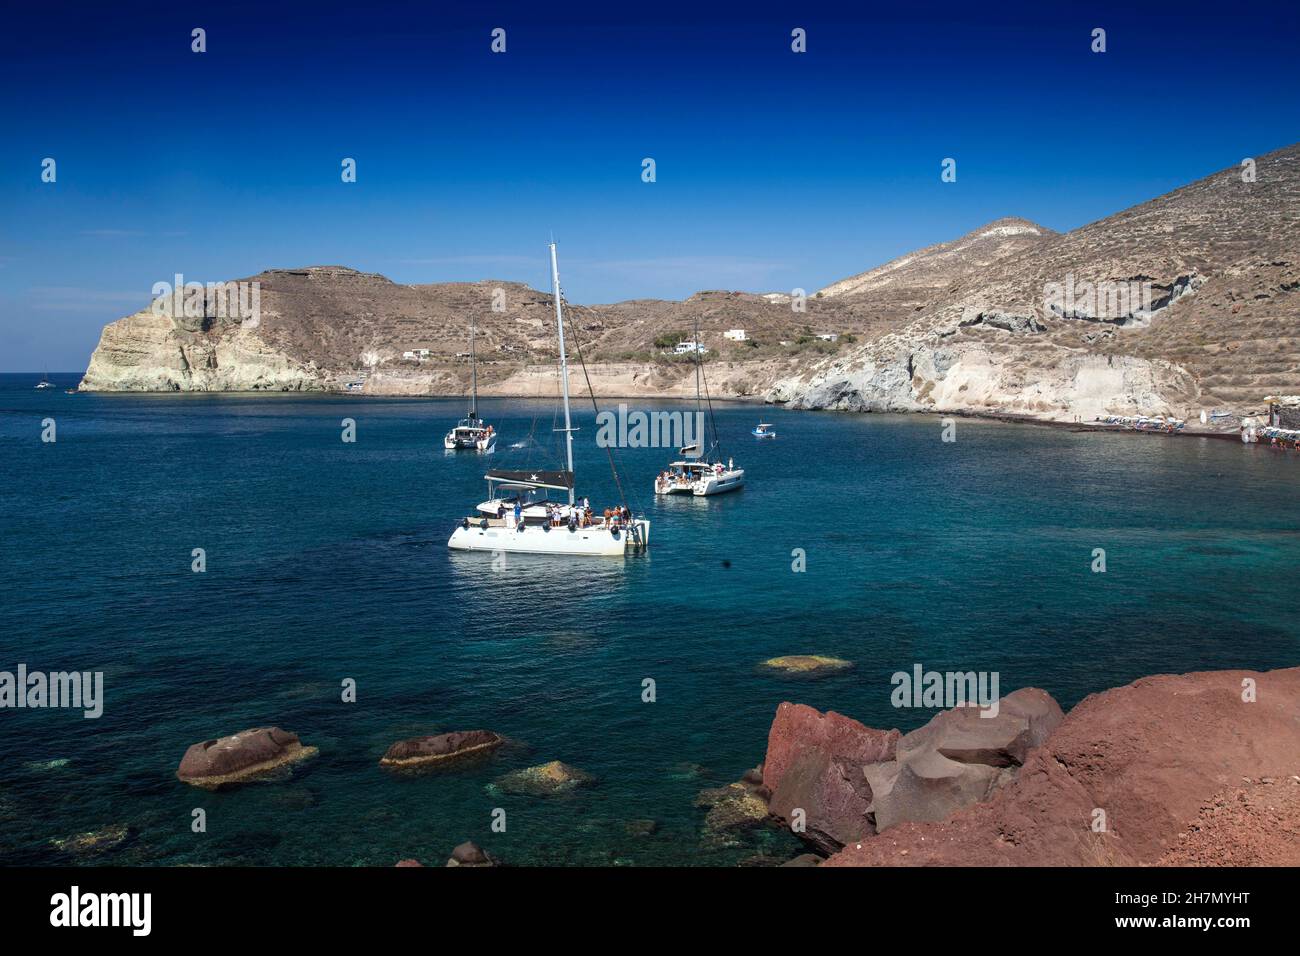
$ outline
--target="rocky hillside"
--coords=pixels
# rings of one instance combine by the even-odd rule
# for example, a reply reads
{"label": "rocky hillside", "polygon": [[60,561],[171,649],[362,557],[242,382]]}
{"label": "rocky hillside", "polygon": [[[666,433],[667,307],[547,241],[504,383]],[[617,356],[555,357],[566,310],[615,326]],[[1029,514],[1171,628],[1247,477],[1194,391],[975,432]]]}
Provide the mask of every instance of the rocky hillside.
{"label": "rocky hillside", "polygon": [[[551,296],[520,284],[501,281],[408,285],[336,265],[297,269],[276,269],[235,281],[258,284],[261,308],[255,319],[221,306],[218,295],[205,295],[188,309],[166,296],[105,328],[80,387],[89,390],[334,390],[364,379],[366,392],[380,394],[461,394],[468,388],[470,324],[476,325],[480,388],[486,394],[525,395],[556,393],[554,314]],[[873,338],[891,325],[864,300],[808,301],[806,311],[793,310],[787,297],[707,290],[680,302],[641,300],[596,306],[568,306],[571,352],[581,345],[598,395],[695,394],[691,359],[669,354],[672,344],[691,337],[697,323],[712,367],[707,379],[719,395],[757,395],[811,358],[847,348],[855,338]],[[731,342],[722,334],[733,327],[746,329],[747,342]],[[824,330],[844,336],[835,344],[816,338]]]}
{"label": "rocky hillside", "polygon": [[[1022,247],[984,258],[977,268],[946,268],[952,283],[936,291],[910,321],[848,352],[822,359],[775,384],[768,397],[797,407],[1014,413],[1066,421],[1110,414],[1171,414],[1191,418],[1208,406],[1254,412],[1267,394],[1300,392],[1300,145],[1256,158],[1256,180],[1244,182],[1241,167],[1232,167],[1149,202],[1065,234],[1020,237]],[[888,290],[891,273],[905,274],[910,264],[902,260],[831,287],[836,296],[870,299]]]}
{"label": "rocky hillside", "polygon": [[893,298],[903,308],[927,307],[950,286],[959,280],[978,276],[1002,260],[1037,248],[1050,237],[1058,235],[1053,231],[1024,219],[1004,218],[990,223],[958,239],[934,245],[900,257],[874,269],[829,285],[818,293],[819,297],[870,295],[879,302]]}
{"label": "rocky hillside", "polygon": [[[1255,158],[1255,180],[1247,183],[1235,166],[1131,209],[1062,235],[1022,219],[999,219],[956,240],[928,247],[824,288],[801,304],[787,295],[706,290],[682,301],[637,300],[569,309],[598,395],[693,395],[690,359],[665,354],[698,324],[709,353],[709,383],[717,396],[761,396],[793,407],[1012,414],[1065,421],[1115,414],[1171,414],[1192,420],[1206,407],[1253,414],[1267,394],[1300,394],[1300,145]],[[521,284],[495,281],[407,286],[341,266],[271,270],[241,281],[259,283],[262,309],[257,320],[226,316],[207,298],[188,316],[151,305],[106,327],[81,387],[99,390],[331,390],[363,379],[366,393],[459,394],[468,386],[468,325],[479,327],[480,381],[483,393],[526,396],[556,393],[551,297]],[[722,333],[745,328],[748,341],[730,342]]]}

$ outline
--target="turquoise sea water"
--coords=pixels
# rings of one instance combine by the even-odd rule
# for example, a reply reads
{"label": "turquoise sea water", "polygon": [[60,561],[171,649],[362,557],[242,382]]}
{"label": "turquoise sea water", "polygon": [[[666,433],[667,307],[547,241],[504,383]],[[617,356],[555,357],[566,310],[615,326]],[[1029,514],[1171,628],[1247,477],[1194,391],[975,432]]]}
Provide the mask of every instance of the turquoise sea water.
{"label": "turquoise sea water", "polygon": [[[875,726],[914,729],[931,713],[892,708],[890,674],[913,668],[998,671],[1002,691],[1040,685],[1069,707],[1089,693],[1152,673],[1231,667],[1268,668],[1299,663],[1300,455],[1216,440],[1101,434],[960,420],[955,444],[942,443],[939,418],[805,413],[741,405],[717,406],[724,448],[749,472],[744,491],[712,499],[653,499],[649,486],[671,450],[621,451],[629,495],[654,521],[651,552],[619,561],[512,557],[496,572],[490,555],[448,553],[452,523],[483,496],[484,458],[442,451],[441,434],[464,412],[460,401],[346,397],[64,395],[72,376],[54,376],[59,390],[33,391],[38,376],[0,376],[0,541],[0,670],[103,670],[107,704],[100,720],[61,710],[0,710],[0,863],[390,864],[406,856],[440,864],[466,838],[518,864],[731,864],[756,854],[793,855],[790,837],[760,830],[731,846],[703,838],[697,790],[731,781],[761,760],[774,707],[787,698],[838,710]],[[284,780],[212,795],[177,783],[173,773],[188,744],[265,723],[288,728],[322,751]],[[376,761],[391,742],[420,733],[488,727],[519,742],[484,764],[410,779],[381,772]],[[487,786],[503,772],[557,758],[599,776],[598,786],[561,800],[503,796]],[[503,436],[495,465],[526,464],[509,446],[535,430],[549,444],[553,403],[488,399],[481,409]],[[578,405],[579,488],[599,504],[613,501],[613,484],[589,406]],[[764,658],[791,653],[825,653],[854,661],[854,670],[818,681],[778,679],[755,669]],[[119,824],[130,828],[127,840],[97,855],[73,855],[51,841]],[[748,432],[759,419],[775,422],[780,438],[758,443]],[[655,836],[630,836],[628,821],[656,819]],[[207,833],[190,832],[193,808],[207,810]],[[340,441],[342,418],[357,420],[357,442]],[[1106,549],[1107,573],[1091,573],[1093,548]],[[340,701],[343,679],[357,680],[358,702]],[[207,550],[207,573],[190,571],[195,547]],[[57,442],[41,442],[42,419],[57,422]],[[496,807],[506,809],[507,832],[490,831]],[[642,703],[644,678],[656,681],[657,702]],[[793,549],[805,549],[807,571],[791,571]]]}

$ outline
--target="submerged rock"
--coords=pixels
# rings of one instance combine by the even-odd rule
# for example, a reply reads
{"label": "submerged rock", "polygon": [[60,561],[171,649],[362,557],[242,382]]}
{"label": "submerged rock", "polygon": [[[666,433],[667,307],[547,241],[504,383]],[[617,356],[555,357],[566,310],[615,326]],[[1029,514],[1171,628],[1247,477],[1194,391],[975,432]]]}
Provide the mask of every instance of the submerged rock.
{"label": "submerged rock", "polygon": [[390,746],[379,762],[381,766],[406,769],[448,765],[475,754],[487,754],[502,744],[503,738],[494,732],[483,730],[474,730],[414,738],[397,742]]}
{"label": "submerged rock", "polygon": [[624,829],[628,836],[639,838],[652,836],[658,832],[659,826],[658,821],[651,819],[639,819],[629,821],[625,824]]}
{"label": "submerged rock", "polygon": [[704,824],[704,840],[707,845],[726,845],[730,839],[729,833],[755,828],[770,821],[768,802],[770,791],[761,783],[761,770],[748,771],[740,781],[721,787],[703,789],[697,795],[694,802],[697,807],[707,808]]}
{"label": "submerged rock", "polygon": [[705,818],[706,830],[715,831],[750,828],[760,825],[769,818],[768,802],[755,789],[739,783],[709,791],[710,807]]}
{"label": "submerged rock", "polygon": [[124,824],[119,824],[92,831],[85,832],[63,839],[53,839],[49,842],[57,850],[80,856],[94,855],[114,849],[126,842],[130,835],[130,828]]}
{"label": "submerged rock", "polygon": [[394,867],[401,868],[410,868],[414,867],[419,868],[423,868],[423,864],[416,860],[412,859],[404,859],[396,863]]}
{"label": "submerged rock", "polygon": [[532,796],[553,796],[571,792],[581,787],[592,785],[596,782],[596,777],[560,761],[552,761],[545,764],[526,768],[507,774],[495,781],[495,786],[505,793]]}
{"label": "submerged rock", "polygon": [[282,768],[316,755],[317,748],[302,745],[298,737],[277,727],[249,729],[230,736],[193,744],[186,752],[177,770],[177,776],[182,782],[207,789],[242,783],[262,778]]}
{"label": "submerged rock", "polygon": [[70,764],[70,758],[57,758],[44,761],[36,761],[25,763],[24,768],[38,772],[62,769],[66,767]]}
{"label": "submerged rock", "polygon": [[761,663],[760,668],[787,676],[822,676],[850,669],[854,666],[850,661],[822,655],[791,655],[772,658]]}

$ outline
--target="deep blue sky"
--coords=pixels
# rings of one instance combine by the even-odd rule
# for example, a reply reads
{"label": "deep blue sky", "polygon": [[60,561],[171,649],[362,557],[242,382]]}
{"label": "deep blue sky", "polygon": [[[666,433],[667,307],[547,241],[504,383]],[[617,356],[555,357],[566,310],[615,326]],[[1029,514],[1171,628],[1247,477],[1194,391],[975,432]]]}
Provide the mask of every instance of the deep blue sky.
{"label": "deep blue sky", "polygon": [[[0,60],[0,371],[83,368],[103,324],[148,304],[151,285],[181,271],[190,280],[215,281],[285,266],[344,264],[408,282],[502,278],[546,287],[545,241],[552,231],[560,242],[566,291],[578,303],[684,296],[703,288],[812,289],[1004,215],[1021,215],[1059,230],[1071,229],[1296,139],[1300,84],[1294,4],[943,4],[745,4],[727,12],[715,3],[504,4],[222,3],[5,4]],[[489,53],[490,30],[507,29],[508,53]],[[790,53],[790,30],[808,29],[808,53]],[[208,53],[190,53],[190,30],[207,29]],[[341,158],[357,159],[358,183],[340,182]],[[1090,53],[1090,32],[1105,27],[1109,52]],[[58,183],[40,183],[40,163],[57,159]],[[957,158],[957,183],[939,181],[944,157]],[[658,182],[641,182],[642,158],[657,160]]]}

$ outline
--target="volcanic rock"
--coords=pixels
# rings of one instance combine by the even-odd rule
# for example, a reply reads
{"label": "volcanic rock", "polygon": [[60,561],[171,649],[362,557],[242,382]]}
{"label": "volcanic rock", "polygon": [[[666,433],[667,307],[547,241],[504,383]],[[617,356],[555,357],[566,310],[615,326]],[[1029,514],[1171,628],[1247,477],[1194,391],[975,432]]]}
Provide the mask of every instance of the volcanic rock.
{"label": "volcanic rock", "polygon": [[379,762],[381,766],[392,768],[420,768],[432,766],[444,766],[461,760],[472,755],[489,753],[502,744],[503,738],[497,734],[483,729],[407,739],[391,745]]}
{"label": "volcanic rock", "polygon": [[464,866],[469,867],[488,867],[497,865],[497,861],[491,856],[471,841],[467,841],[455,847],[445,866],[450,867]]}
{"label": "volcanic rock", "polygon": [[[1300,825],[1295,802],[1270,798],[1262,783],[1242,798],[1243,781],[1290,780],[1300,749],[1300,667],[1266,672],[1220,671],[1150,677],[1088,697],[1072,710],[1041,746],[1029,752],[1015,779],[996,791],[990,800],[959,810],[942,822],[904,822],[835,854],[826,865],[1142,865],[1246,858],[1255,831],[1267,828],[1271,849],[1251,862],[1300,861]],[[1225,848],[1212,855],[1188,835],[1199,821],[1215,829],[1222,840],[1241,840],[1241,855]],[[1256,696],[1243,695],[1243,686],[1254,686]],[[1230,809],[1241,798],[1247,802],[1239,812]],[[1179,854],[1180,837],[1189,850]]]}
{"label": "volcanic rock", "polygon": [[867,816],[873,793],[862,768],[894,759],[900,732],[875,730],[833,711],[823,714],[806,705],[783,702],[778,708],[771,727],[763,770],[763,783],[771,794],[769,803],[771,814],[788,823],[795,823],[797,810],[802,810],[804,830],[797,834],[825,853],[872,832]]}
{"label": "volcanic rock", "polygon": [[194,744],[187,750],[179,765],[177,776],[182,782],[208,789],[247,782],[263,777],[281,768],[316,755],[317,748],[302,745],[298,737],[277,727],[248,729],[230,736]]}
{"label": "volcanic rock", "polygon": [[899,750],[910,750],[928,746],[949,759],[963,763],[1005,767],[1022,764],[1028,752],[1042,743],[1064,718],[1061,708],[1049,694],[1037,688],[1022,688],[1000,699],[996,714],[973,705],[954,707],[935,716],[927,725],[905,736],[899,743]]}

